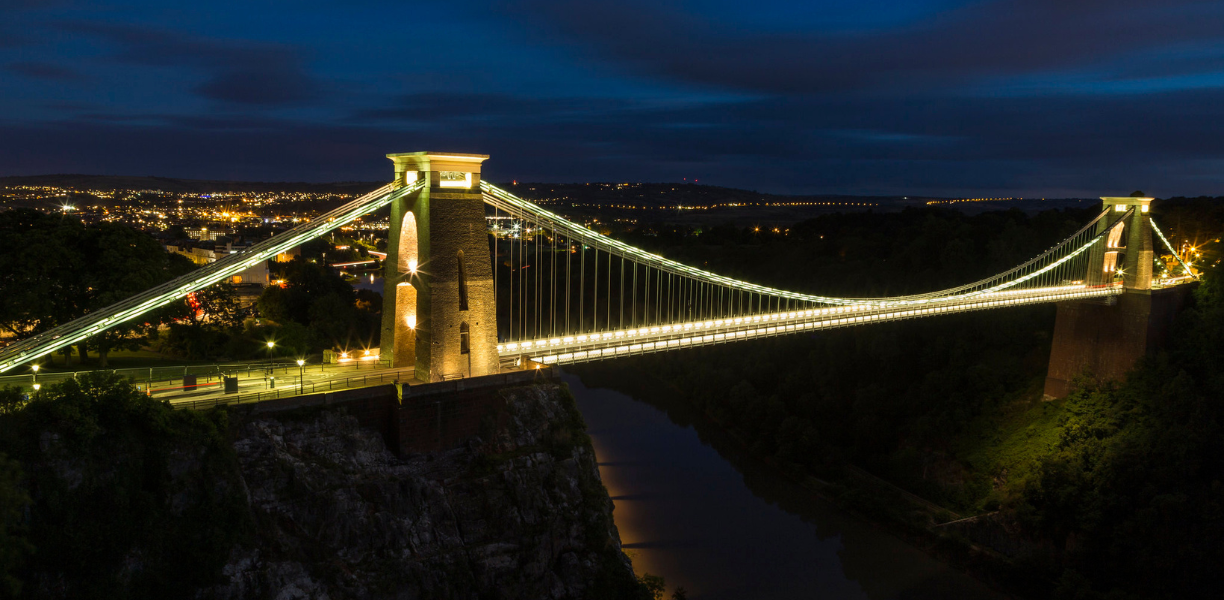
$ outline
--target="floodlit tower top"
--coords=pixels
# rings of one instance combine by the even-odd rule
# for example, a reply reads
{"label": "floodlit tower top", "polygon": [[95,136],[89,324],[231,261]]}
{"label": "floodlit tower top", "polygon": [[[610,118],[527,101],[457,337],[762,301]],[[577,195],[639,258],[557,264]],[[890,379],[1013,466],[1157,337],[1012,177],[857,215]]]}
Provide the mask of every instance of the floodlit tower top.
{"label": "floodlit tower top", "polygon": [[1131,207],[1138,207],[1140,213],[1148,213],[1150,209],[1150,204],[1154,198],[1148,197],[1101,197],[1106,208],[1113,206],[1115,211],[1119,212],[1123,212],[1127,210]]}
{"label": "floodlit tower top", "polygon": [[479,185],[482,162],[489,159],[489,155],[422,151],[424,152],[396,153],[386,155],[394,164],[395,174],[394,185],[409,185],[428,173],[431,187],[473,189]]}

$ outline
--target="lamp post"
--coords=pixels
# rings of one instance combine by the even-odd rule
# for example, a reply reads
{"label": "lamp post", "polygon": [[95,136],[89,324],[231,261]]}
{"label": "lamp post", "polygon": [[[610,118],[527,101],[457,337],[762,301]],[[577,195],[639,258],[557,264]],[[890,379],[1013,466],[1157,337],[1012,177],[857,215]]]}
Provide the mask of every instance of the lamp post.
{"label": "lamp post", "polygon": [[37,364],[33,364],[35,365],[31,365],[32,375],[32,383],[37,385],[37,373],[40,367],[41,366]]}
{"label": "lamp post", "polygon": [[32,385],[34,392],[38,392],[41,386],[41,385],[36,383]]}
{"label": "lamp post", "polygon": [[303,359],[299,359],[296,361],[299,366],[299,394],[303,393],[304,386],[303,382],[304,376],[304,366],[305,362]]}
{"label": "lamp post", "polygon": [[269,388],[271,389],[273,386],[274,377],[273,376],[272,353],[275,343],[272,341],[268,341],[266,344],[268,351],[268,362]]}

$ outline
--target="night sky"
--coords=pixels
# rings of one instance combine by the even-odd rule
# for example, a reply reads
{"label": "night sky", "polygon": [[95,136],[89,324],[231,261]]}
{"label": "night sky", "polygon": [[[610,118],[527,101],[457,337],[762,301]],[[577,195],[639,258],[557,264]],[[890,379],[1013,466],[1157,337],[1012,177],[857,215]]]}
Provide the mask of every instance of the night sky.
{"label": "night sky", "polygon": [[689,181],[787,193],[922,194],[957,196],[1098,196],[1142,190],[1158,196],[1224,194],[1224,3],[1219,0],[804,0],[663,0],[478,2],[154,1],[96,2],[0,0],[0,175],[87,173],[253,180],[388,180],[392,170],[385,153],[428,149],[491,154],[486,179],[540,181]]}

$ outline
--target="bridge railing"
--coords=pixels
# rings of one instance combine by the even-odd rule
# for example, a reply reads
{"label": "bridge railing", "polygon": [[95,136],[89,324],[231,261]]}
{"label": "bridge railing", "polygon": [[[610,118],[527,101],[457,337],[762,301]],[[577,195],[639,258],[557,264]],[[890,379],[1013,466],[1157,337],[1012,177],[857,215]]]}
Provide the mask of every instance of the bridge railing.
{"label": "bridge railing", "polygon": [[255,403],[270,400],[362,387],[398,382],[405,379],[411,379],[415,373],[415,368],[409,368],[383,370],[379,372],[307,383],[301,383],[263,392],[231,395],[197,400],[187,400],[171,403],[174,408],[179,409],[204,410],[220,406]]}
{"label": "bridge railing", "polygon": [[0,376],[0,387],[9,386],[28,388],[36,382],[43,386],[52,385],[94,373],[112,373],[126,378],[146,391],[164,387],[184,386],[184,376],[194,376],[198,385],[213,384],[227,377],[242,373],[268,372],[290,374],[296,373],[305,368],[307,373],[334,371],[358,371],[362,368],[371,369],[386,368],[390,366],[386,360],[380,360],[375,364],[354,362],[350,364],[311,364],[304,367],[293,361],[226,363],[209,363],[205,364],[111,369],[99,369],[53,372],[42,371],[35,376],[31,373]]}

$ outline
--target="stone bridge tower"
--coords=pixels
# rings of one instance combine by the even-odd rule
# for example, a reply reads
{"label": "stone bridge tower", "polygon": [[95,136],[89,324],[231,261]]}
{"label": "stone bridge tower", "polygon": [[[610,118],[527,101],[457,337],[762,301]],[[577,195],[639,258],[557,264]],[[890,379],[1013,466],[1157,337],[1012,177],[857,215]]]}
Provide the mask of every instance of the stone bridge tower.
{"label": "stone bridge tower", "polygon": [[425,180],[422,191],[391,203],[390,227],[385,264],[380,353],[396,368],[415,366],[415,378],[428,382],[498,373],[494,286],[483,200],[479,187],[481,166],[487,155],[428,152],[388,154],[394,165],[394,184],[398,187]]}
{"label": "stone bridge tower", "polygon": [[[1096,235],[1108,232],[1104,244],[1093,247],[1086,283],[1095,284],[1113,283],[1120,273],[1126,291],[1151,290],[1152,264],[1154,259],[1152,234],[1149,209],[1152,198],[1130,197],[1102,197],[1107,215],[1096,224]],[[1129,218],[1124,218],[1132,208]]]}
{"label": "stone bridge tower", "polygon": [[1120,279],[1125,290],[1122,295],[1102,300],[1088,300],[1059,303],[1044,394],[1048,398],[1061,398],[1070,391],[1072,379],[1083,374],[1102,380],[1120,380],[1143,357],[1157,350],[1165,344],[1173,320],[1183,304],[1188,285],[1154,290],[1152,284],[1154,244],[1149,211],[1152,198],[1130,197],[1103,197],[1104,209],[1109,212],[1097,225],[1096,234],[1106,233],[1104,243],[1092,248],[1085,282],[1089,285],[1113,284]]}

